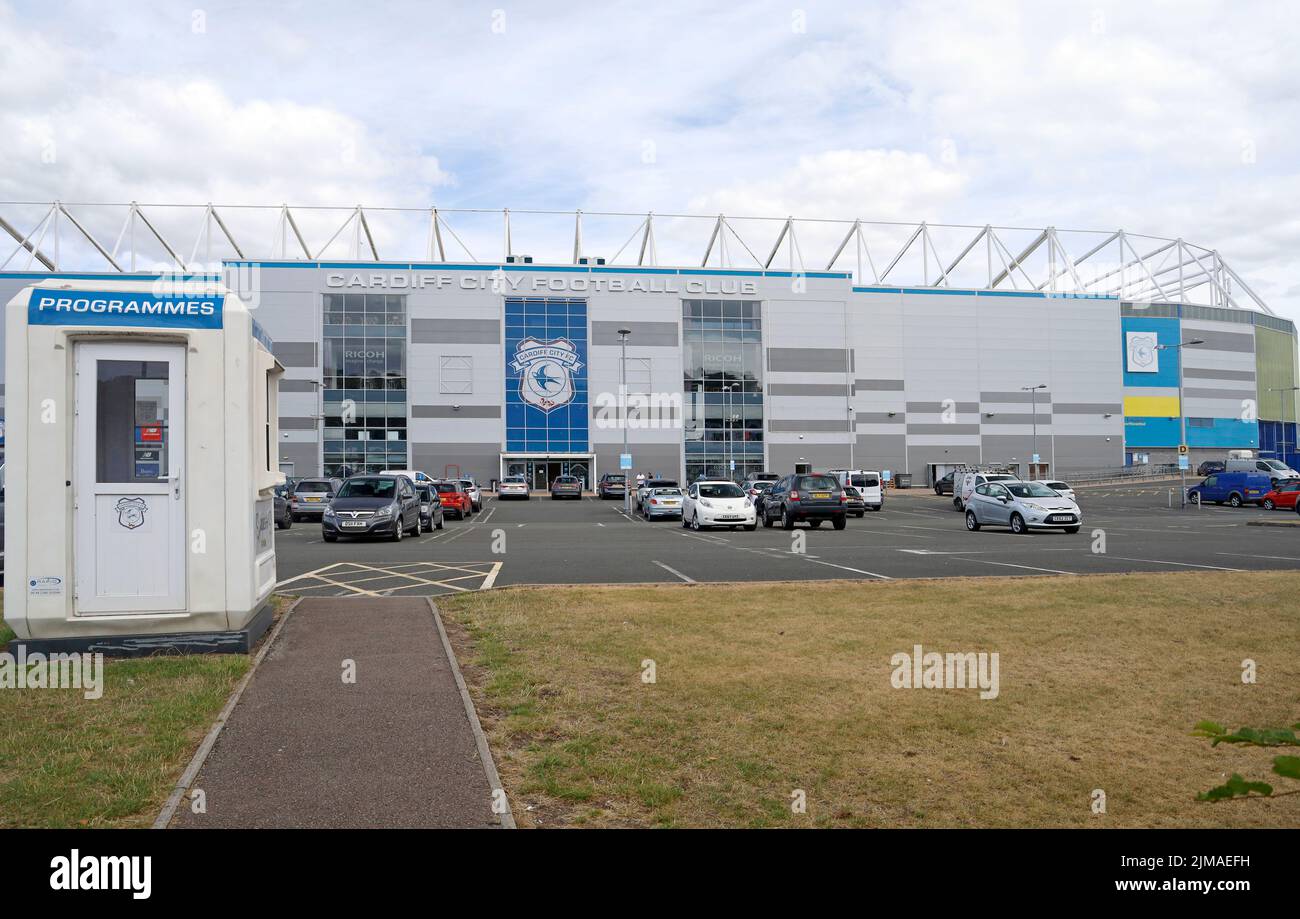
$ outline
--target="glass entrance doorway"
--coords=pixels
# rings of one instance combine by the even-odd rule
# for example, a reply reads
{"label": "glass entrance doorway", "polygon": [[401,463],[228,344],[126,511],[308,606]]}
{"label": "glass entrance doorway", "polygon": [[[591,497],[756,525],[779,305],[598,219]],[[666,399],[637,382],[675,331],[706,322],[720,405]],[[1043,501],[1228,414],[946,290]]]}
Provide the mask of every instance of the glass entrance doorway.
{"label": "glass entrance doorway", "polygon": [[552,481],[557,477],[563,475],[574,475],[582,481],[584,490],[592,488],[591,471],[590,457],[561,459],[541,458],[516,458],[506,457],[503,464],[505,476],[524,476],[532,490],[545,491],[549,489]]}

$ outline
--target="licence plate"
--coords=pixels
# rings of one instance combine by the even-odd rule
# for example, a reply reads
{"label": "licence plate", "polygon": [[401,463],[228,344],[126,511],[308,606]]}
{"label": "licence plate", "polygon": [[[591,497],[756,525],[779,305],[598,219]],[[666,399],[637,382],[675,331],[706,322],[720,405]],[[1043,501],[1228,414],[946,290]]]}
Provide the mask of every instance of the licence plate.
{"label": "licence plate", "polygon": [[668,500],[661,503],[666,506],[675,506],[679,504],[679,502],[675,500]]}
{"label": "licence plate", "polygon": [[307,502],[318,503],[322,499],[318,497],[307,497],[303,499]]}
{"label": "licence plate", "polygon": [[828,499],[832,496],[827,492],[815,492],[811,494],[811,498],[818,499]]}
{"label": "licence plate", "polygon": [[341,526],[345,527],[360,528],[364,528],[369,524],[365,521],[342,521]]}
{"label": "licence plate", "polygon": [[1072,523],[1076,521],[1074,515],[1068,514],[1056,514],[1058,515],[1053,515],[1049,518],[1049,522],[1060,523]]}

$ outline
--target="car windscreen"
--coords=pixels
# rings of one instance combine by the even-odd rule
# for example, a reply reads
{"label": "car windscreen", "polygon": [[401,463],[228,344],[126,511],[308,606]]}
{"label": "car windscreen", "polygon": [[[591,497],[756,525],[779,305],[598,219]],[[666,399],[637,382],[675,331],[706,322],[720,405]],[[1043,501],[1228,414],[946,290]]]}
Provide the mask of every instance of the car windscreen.
{"label": "car windscreen", "polygon": [[521,477],[508,477],[502,480],[502,484],[526,484],[526,480]]}
{"label": "car windscreen", "polygon": [[396,493],[397,483],[395,479],[381,478],[353,478],[344,483],[338,494],[339,498],[363,498],[368,497],[392,499]]}
{"label": "car windscreen", "polygon": [[1281,472],[1288,472],[1291,470],[1286,465],[1276,460],[1268,460],[1263,461],[1270,469]]}
{"label": "car windscreen", "polygon": [[434,486],[439,493],[456,493],[461,490],[457,483],[447,482],[438,483]]}
{"label": "car windscreen", "polygon": [[741,498],[746,495],[737,485],[730,483],[712,483],[699,485],[699,494],[701,498],[715,498],[719,499],[730,498]]}
{"label": "car windscreen", "polygon": [[1011,482],[1003,484],[1016,498],[1041,498],[1060,497],[1057,493],[1045,485],[1038,483]]}
{"label": "car windscreen", "polygon": [[850,485],[856,488],[871,488],[878,487],[879,481],[877,476],[855,475],[850,478]]}
{"label": "car windscreen", "polygon": [[681,496],[682,492],[680,488],[655,488],[651,493],[658,496]]}
{"label": "car windscreen", "polygon": [[678,487],[679,483],[674,480],[660,479],[653,479],[646,482],[644,487]]}
{"label": "car windscreen", "polygon": [[326,481],[300,481],[295,487],[295,491],[306,493],[328,493],[331,489],[330,483]]}
{"label": "car windscreen", "polygon": [[985,481],[990,482],[995,482],[1016,481],[1016,477],[1008,474],[993,474],[985,476]]}
{"label": "car windscreen", "polygon": [[1069,486],[1065,483],[1061,482],[1046,482],[1045,485],[1049,488],[1057,490],[1068,490]]}
{"label": "car windscreen", "polygon": [[421,484],[416,486],[416,491],[422,503],[428,503],[432,498],[432,488],[426,484]]}
{"label": "car windscreen", "polygon": [[576,477],[570,476],[560,476],[555,479],[556,483],[567,484],[573,484],[578,481]]}
{"label": "car windscreen", "polygon": [[795,487],[799,490],[834,490],[838,488],[838,484],[835,480],[828,476],[815,475],[813,476],[803,476],[798,479]]}
{"label": "car windscreen", "polygon": [[468,489],[474,487],[474,483],[473,480],[465,479],[460,480],[462,485]]}
{"label": "car windscreen", "polygon": [[624,483],[626,480],[626,476],[622,475],[609,475],[605,477],[607,482],[614,483]]}
{"label": "car windscreen", "polygon": [[845,493],[852,497],[860,497],[860,494],[854,486],[846,486],[844,489]]}

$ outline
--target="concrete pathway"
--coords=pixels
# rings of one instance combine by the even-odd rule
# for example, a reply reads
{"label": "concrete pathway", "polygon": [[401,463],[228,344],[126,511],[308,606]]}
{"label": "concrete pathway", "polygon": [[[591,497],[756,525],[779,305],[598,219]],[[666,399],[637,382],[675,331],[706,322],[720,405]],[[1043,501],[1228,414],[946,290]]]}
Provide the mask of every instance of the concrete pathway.
{"label": "concrete pathway", "polygon": [[[491,792],[467,713],[428,602],[422,598],[307,598],[295,609],[250,682],[191,787],[205,792],[207,813],[194,814],[190,799],[182,801],[171,826],[194,828],[240,828],[497,827]],[[355,662],[355,683],[344,682],[345,661]]]}

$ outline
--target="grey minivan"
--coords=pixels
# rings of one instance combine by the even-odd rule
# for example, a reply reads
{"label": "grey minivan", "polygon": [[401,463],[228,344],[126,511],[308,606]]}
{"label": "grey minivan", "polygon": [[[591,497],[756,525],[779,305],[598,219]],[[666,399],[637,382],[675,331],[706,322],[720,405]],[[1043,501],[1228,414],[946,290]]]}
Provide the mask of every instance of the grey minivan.
{"label": "grey minivan", "polygon": [[340,536],[385,537],[398,542],[407,534],[419,537],[423,531],[419,499],[412,481],[405,476],[361,475],[351,477],[343,483],[333,500],[325,509],[322,519],[322,536],[325,542],[335,542]]}

